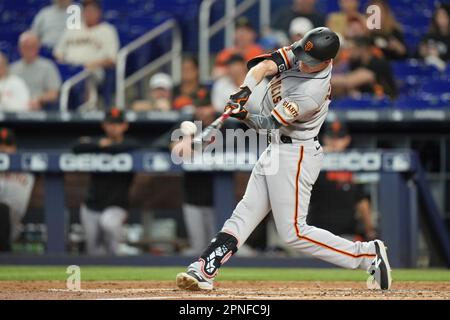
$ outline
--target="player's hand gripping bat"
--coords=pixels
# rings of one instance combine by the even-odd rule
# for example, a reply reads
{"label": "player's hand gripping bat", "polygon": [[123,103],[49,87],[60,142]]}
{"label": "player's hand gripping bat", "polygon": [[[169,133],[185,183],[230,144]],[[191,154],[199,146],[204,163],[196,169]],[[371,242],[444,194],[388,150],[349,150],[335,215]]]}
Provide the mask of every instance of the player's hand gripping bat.
{"label": "player's hand gripping bat", "polygon": [[196,145],[201,145],[203,148],[210,144],[214,141],[217,134],[220,129],[223,125],[226,119],[227,119],[231,116],[240,120],[244,120],[247,116],[248,112],[244,107],[248,100],[252,91],[246,86],[239,89],[241,90],[230,96],[230,100],[225,108],[225,112],[223,114],[207,127],[193,139],[192,145],[193,149]]}

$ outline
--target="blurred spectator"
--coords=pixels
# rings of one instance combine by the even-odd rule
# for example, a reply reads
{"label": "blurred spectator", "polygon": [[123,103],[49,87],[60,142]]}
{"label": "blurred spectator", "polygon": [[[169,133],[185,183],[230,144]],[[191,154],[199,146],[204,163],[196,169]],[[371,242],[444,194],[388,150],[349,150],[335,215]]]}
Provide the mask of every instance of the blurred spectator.
{"label": "blurred spectator", "polygon": [[312,23],[314,27],[321,27],[325,25],[325,19],[323,15],[316,10],[316,0],[293,0],[292,6],[287,7],[283,7],[278,10],[275,14],[273,19],[272,26],[275,29],[284,31],[287,35],[289,32],[289,28],[292,20],[297,17],[303,17],[309,19]]}
{"label": "blurred spectator", "polygon": [[358,17],[354,17],[348,19],[345,25],[345,28],[342,35],[345,39],[349,40],[360,37],[369,37],[369,31],[367,28],[365,20]]}
{"label": "blurred spectator", "polygon": [[82,65],[91,70],[114,66],[116,61],[116,56],[119,49],[119,40],[117,32],[114,26],[106,22],[102,22],[102,9],[100,3],[96,0],[83,0],[83,13],[84,23],[80,30],[71,30],[67,29],[54,49],[54,56],[62,63],[77,65]]}
{"label": "blurred spectator", "polygon": [[[74,29],[66,30],[58,43],[54,49],[54,55],[60,63],[64,63],[74,65],[81,65],[91,71],[91,75],[86,82],[86,92],[77,92],[78,96],[85,95],[87,102],[82,106],[88,109],[94,109],[98,107],[98,89],[104,83],[106,70],[115,66],[117,54],[120,46],[119,41],[118,34],[114,26],[106,22],[102,22],[102,9],[98,0],[83,0],[83,17],[84,23],[79,30]],[[106,99],[109,99],[108,92],[104,92]]]}
{"label": "blurred spectator", "polygon": [[389,60],[406,58],[408,53],[405,44],[403,34],[403,29],[399,22],[396,19],[386,0],[370,0],[367,6],[376,5],[380,8],[381,22],[381,28],[370,30],[370,35],[373,39],[374,45],[382,51],[385,58]]}
{"label": "blurred spectator", "polygon": [[[333,76],[344,72],[348,72],[349,70],[350,50],[349,46],[352,47],[352,40],[357,39],[355,38],[369,37],[369,31],[366,26],[365,20],[358,18],[349,18],[346,24],[344,32],[340,37],[341,46],[337,56],[333,61]],[[375,56],[381,57],[382,54],[379,49],[372,47],[372,50]]]}
{"label": "blurred spectator", "polygon": [[[226,74],[217,80],[213,84],[211,97],[213,106],[217,112],[223,112],[224,107],[229,100],[230,95],[238,91],[244,80],[247,73],[247,68],[245,59],[240,55],[234,54],[226,61]],[[266,86],[268,82],[265,78],[253,91],[245,107],[252,113],[259,113],[261,104],[264,97]]]}
{"label": "blurred spectator", "polygon": [[149,83],[149,100],[139,100],[134,102],[132,106],[132,110],[138,112],[151,111],[149,110],[167,111],[172,109],[172,93],[173,85],[172,78],[168,74],[162,73],[156,73],[150,78]]}
{"label": "blurred spectator", "polygon": [[419,54],[425,61],[428,64],[436,66],[440,70],[444,70],[448,61],[450,61],[450,4],[441,4],[436,10],[433,16],[429,32],[422,38],[419,48]]}
{"label": "blurred spectator", "polygon": [[[2,172],[0,175],[0,252],[11,251],[11,243],[19,236],[21,228],[21,222],[26,212],[34,184],[34,176],[28,173]],[[14,132],[6,128],[0,128],[0,153],[12,154],[16,153],[17,149]]]}
{"label": "blurred spectator", "polygon": [[282,31],[277,30],[273,30],[269,28],[266,28],[262,33],[258,42],[258,43],[262,48],[265,52],[271,52],[276,51],[279,47],[289,46],[291,43],[286,34]]}
{"label": "blurred spectator", "polygon": [[301,40],[306,33],[314,28],[313,24],[312,23],[309,19],[302,17],[297,17],[292,20],[290,24],[289,31],[289,35],[291,43]]}
{"label": "blurred spectator", "polygon": [[0,52],[0,111],[7,112],[13,112],[28,111],[29,109],[30,94],[28,89],[24,81],[19,77],[9,73],[9,67],[7,58]]}
{"label": "blurred spectator", "polygon": [[327,22],[327,27],[340,34],[340,35],[344,35],[348,28],[351,21],[355,20],[359,20],[363,24],[365,24],[365,19],[364,15],[359,12],[359,0],[339,0],[340,11],[331,13],[328,15]]}
{"label": "blurred spectator", "polygon": [[58,42],[66,29],[68,15],[66,11],[68,7],[72,4],[72,0],[53,0],[53,4],[45,7],[40,10],[35,17],[32,23],[31,29],[38,37],[43,46],[47,48],[52,49]]}
{"label": "blurred spectator", "polygon": [[386,95],[393,98],[397,95],[397,90],[395,82],[389,62],[382,58],[376,57],[373,52],[370,39],[366,38],[357,38],[348,42],[348,52],[350,56],[348,73],[333,75],[331,82],[333,87],[332,91],[334,96],[346,95],[350,95],[357,98],[362,93],[371,93],[380,98]]}
{"label": "blurred spectator", "polygon": [[31,99],[28,106],[33,110],[37,110],[56,103],[58,98],[59,89],[61,85],[61,78],[58,70],[55,64],[51,60],[43,58],[39,56],[40,42],[36,35],[31,32],[23,32],[19,39],[19,50],[21,55],[21,59],[11,65],[11,73],[23,79],[30,91]]}
{"label": "blurred spectator", "polygon": [[[372,213],[369,197],[364,191],[363,186],[355,182],[355,177],[352,172],[342,171],[323,171],[320,174],[313,188],[309,210],[308,219],[308,223],[317,227],[325,229],[354,241],[371,240],[375,239],[377,235],[373,222]],[[324,152],[337,153],[343,152],[351,145],[351,138],[344,123],[339,121],[335,121],[326,125],[323,140],[323,146]]]}
{"label": "blurred spectator", "polygon": [[257,35],[255,30],[249,20],[245,17],[241,17],[237,19],[235,30],[234,46],[230,48],[226,48],[217,54],[215,65],[213,72],[214,79],[223,75],[225,71],[225,64],[231,55],[235,54],[239,54],[243,56],[245,60],[249,60],[254,57],[265,53],[262,47],[256,43]]}
{"label": "blurred spectator", "polygon": [[[133,173],[128,172],[120,173],[102,173],[92,173],[89,186],[85,200],[80,209],[81,221],[85,231],[86,236],[87,254],[96,255],[105,253],[112,254],[120,254],[120,245],[124,231],[123,224],[127,217],[129,189],[134,176]],[[73,148],[74,153],[105,153],[114,154],[131,152],[138,149],[138,144],[133,140],[125,137],[125,133],[129,126],[122,111],[116,108],[113,108],[108,111],[102,126],[106,136],[100,138],[82,137]]]}
{"label": "blurred spectator", "polygon": [[174,95],[173,104],[173,108],[177,110],[181,110],[185,108],[193,108],[196,106],[205,106],[211,104],[209,90],[206,86],[199,84],[199,79],[198,60],[192,56],[187,56],[183,58],[181,73],[181,83],[174,88],[173,97]]}

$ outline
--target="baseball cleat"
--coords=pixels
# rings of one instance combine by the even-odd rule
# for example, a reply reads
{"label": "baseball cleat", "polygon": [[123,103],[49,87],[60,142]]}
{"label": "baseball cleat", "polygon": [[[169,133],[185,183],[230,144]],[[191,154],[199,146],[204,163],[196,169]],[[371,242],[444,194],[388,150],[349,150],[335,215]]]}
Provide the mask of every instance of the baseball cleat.
{"label": "baseball cleat", "polygon": [[209,280],[205,278],[195,270],[189,269],[187,272],[179,273],[176,278],[176,283],[179,288],[185,290],[192,291],[209,290],[213,290],[213,284],[212,280]]}
{"label": "baseball cleat", "polygon": [[379,240],[374,241],[376,252],[376,256],[371,265],[367,271],[370,275],[367,281],[367,287],[370,289],[374,289],[389,290],[392,282],[391,271],[387,255],[386,248],[383,242]]}

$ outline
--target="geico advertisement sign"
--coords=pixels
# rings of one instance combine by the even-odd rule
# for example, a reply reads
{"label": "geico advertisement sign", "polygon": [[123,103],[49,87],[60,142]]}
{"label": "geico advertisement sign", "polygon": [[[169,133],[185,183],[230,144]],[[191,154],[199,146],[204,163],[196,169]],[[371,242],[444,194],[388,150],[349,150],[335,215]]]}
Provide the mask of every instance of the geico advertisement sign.
{"label": "geico advertisement sign", "polygon": [[73,154],[62,154],[59,161],[59,166],[62,171],[89,171],[112,172],[110,171],[124,172],[131,171],[133,167],[133,160],[131,154],[118,154],[114,155],[108,154],[81,154],[77,155]]}
{"label": "geico advertisement sign", "polygon": [[382,163],[382,154],[377,152],[366,152],[362,153],[356,152],[351,152],[347,153],[329,153],[325,154],[324,158],[323,169],[330,170],[337,170],[360,171],[376,171],[381,169]]}

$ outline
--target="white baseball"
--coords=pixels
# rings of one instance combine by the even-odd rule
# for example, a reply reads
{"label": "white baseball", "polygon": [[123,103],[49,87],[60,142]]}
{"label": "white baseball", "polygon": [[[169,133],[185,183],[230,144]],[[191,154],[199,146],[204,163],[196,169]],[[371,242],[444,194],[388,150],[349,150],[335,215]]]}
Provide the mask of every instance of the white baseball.
{"label": "white baseball", "polygon": [[193,122],[189,121],[183,121],[180,126],[181,132],[182,130],[183,135],[194,135],[197,131],[197,127]]}

